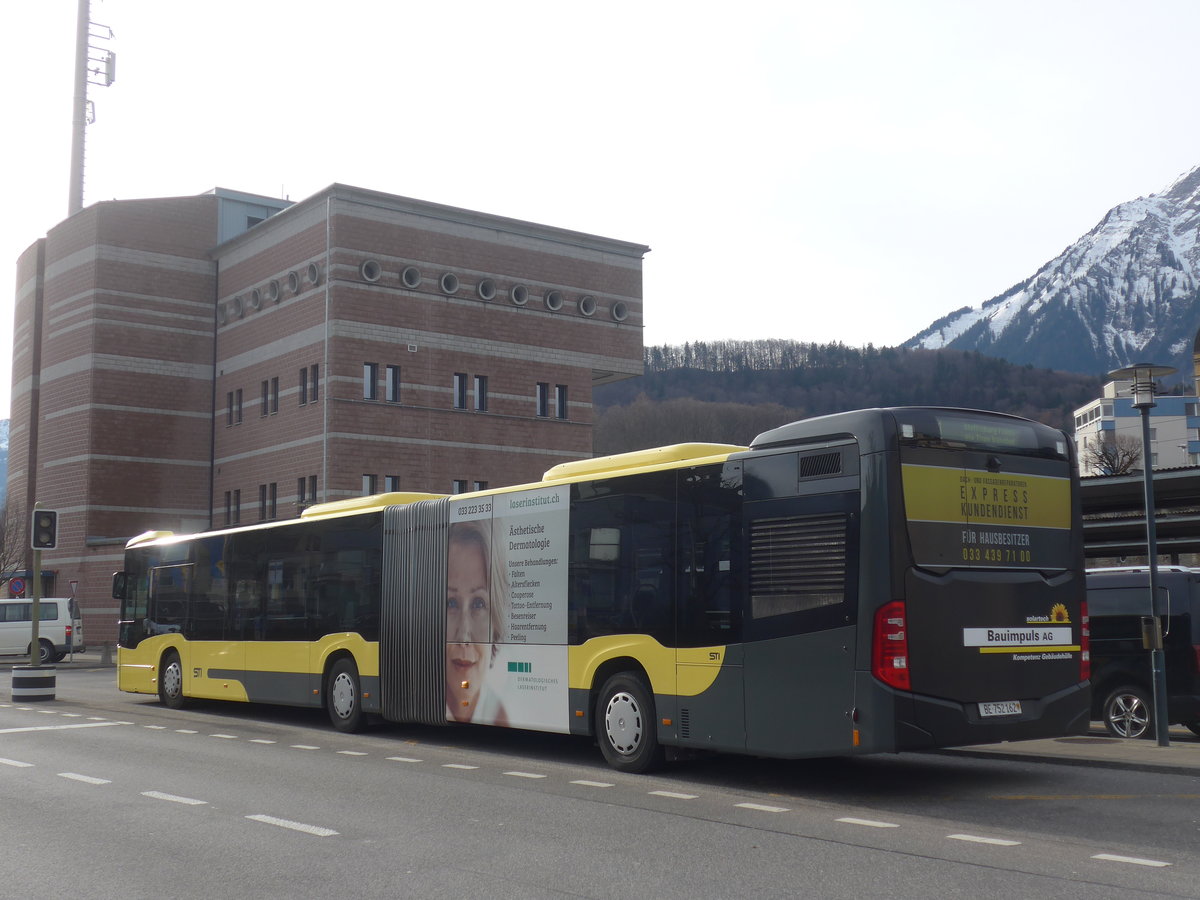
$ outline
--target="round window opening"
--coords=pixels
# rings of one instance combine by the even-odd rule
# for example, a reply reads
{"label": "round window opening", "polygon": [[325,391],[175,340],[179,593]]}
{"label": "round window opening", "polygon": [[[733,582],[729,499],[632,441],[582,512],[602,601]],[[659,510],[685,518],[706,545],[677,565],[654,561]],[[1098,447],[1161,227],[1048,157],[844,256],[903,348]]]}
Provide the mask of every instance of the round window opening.
{"label": "round window opening", "polygon": [[404,268],[401,274],[402,283],[408,288],[413,289],[420,286],[422,279],[419,269],[413,266],[409,266]]}
{"label": "round window opening", "polygon": [[526,286],[522,285],[516,285],[511,290],[511,298],[513,303],[517,305],[524,306],[528,300],[528,290]]}
{"label": "round window opening", "polygon": [[457,292],[459,287],[459,280],[453,273],[444,273],[440,280],[440,286],[442,291],[446,294],[453,294]]}

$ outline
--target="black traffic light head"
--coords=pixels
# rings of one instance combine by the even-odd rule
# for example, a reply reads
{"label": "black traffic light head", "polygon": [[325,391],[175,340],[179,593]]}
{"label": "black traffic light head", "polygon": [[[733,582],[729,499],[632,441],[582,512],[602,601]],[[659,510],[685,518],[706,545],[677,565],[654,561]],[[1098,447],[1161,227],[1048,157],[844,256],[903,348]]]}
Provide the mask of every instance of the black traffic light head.
{"label": "black traffic light head", "polygon": [[36,550],[43,549],[55,549],[57,545],[58,512],[54,510],[42,509],[34,509],[31,525],[31,547]]}

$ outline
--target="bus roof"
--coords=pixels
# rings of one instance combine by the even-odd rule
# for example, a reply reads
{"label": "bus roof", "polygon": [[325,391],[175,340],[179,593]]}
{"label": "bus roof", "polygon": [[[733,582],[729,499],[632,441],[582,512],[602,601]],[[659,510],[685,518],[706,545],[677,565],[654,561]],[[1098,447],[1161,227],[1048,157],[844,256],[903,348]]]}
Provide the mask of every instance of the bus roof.
{"label": "bus roof", "polygon": [[626,470],[654,467],[669,467],[706,461],[720,461],[732,454],[745,451],[746,447],[727,444],[693,443],[682,443],[660,447],[559,464],[546,471],[542,482],[557,482],[601,475],[614,475]]}

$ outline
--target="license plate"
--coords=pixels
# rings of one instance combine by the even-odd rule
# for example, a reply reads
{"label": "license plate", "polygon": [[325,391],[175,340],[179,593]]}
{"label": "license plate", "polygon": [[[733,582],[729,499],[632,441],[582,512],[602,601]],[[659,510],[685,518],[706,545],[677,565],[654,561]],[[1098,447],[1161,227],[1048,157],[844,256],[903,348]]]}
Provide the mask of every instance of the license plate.
{"label": "license plate", "polygon": [[979,712],[982,717],[1017,715],[1021,714],[1022,710],[1020,701],[996,701],[994,702],[983,702],[979,703]]}

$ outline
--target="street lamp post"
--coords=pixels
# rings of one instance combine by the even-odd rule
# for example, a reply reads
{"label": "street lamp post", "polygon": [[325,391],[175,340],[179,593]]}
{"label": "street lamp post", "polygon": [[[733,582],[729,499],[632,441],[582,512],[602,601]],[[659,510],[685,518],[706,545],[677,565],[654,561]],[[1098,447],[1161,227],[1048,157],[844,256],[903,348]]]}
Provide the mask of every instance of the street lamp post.
{"label": "street lamp post", "polygon": [[1158,746],[1169,746],[1165,661],[1162,638],[1161,618],[1162,612],[1158,589],[1157,554],[1153,479],[1149,416],[1149,410],[1155,406],[1155,379],[1176,373],[1176,368],[1146,363],[1139,363],[1108,373],[1111,380],[1128,380],[1132,382],[1133,406],[1140,410],[1142,423],[1143,469],[1151,617],[1153,621],[1149,634],[1152,677],[1153,681],[1153,720]]}

